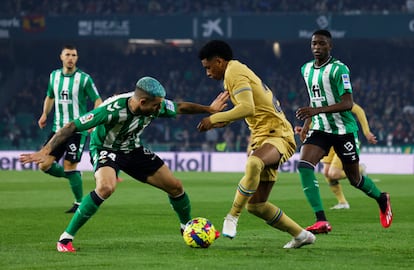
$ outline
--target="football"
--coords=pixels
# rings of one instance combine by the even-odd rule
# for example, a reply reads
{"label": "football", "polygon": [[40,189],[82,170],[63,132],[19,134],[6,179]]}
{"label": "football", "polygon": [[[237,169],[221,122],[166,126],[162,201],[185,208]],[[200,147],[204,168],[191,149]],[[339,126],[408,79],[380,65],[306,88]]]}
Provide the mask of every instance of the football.
{"label": "football", "polygon": [[217,231],[212,223],[207,219],[202,217],[194,218],[187,223],[183,232],[183,238],[185,243],[189,246],[193,248],[208,248],[215,240],[219,235],[219,231]]}

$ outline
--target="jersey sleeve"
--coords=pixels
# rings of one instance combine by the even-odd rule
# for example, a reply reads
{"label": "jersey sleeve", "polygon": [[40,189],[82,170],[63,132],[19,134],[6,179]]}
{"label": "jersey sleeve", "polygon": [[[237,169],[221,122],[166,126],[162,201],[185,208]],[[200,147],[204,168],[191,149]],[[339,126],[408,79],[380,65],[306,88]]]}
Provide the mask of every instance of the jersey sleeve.
{"label": "jersey sleeve", "polygon": [[336,76],[335,76],[338,89],[340,95],[342,95],[348,93],[352,93],[352,87],[350,77],[349,70],[346,65],[339,65],[338,67],[338,71],[336,72]]}
{"label": "jersey sleeve", "polygon": [[53,74],[55,73],[51,73],[49,77],[49,79],[46,95],[51,98],[55,98],[54,92],[53,89]]}
{"label": "jersey sleeve", "polygon": [[240,66],[233,66],[228,68],[225,74],[224,82],[223,83],[225,88],[229,93],[232,98],[233,108],[227,111],[221,112],[216,113],[210,116],[210,120],[213,124],[221,122],[231,122],[245,117],[249,114],[253,112],[255,107],[252,87],[249,79],[246,73],[246,69],[240,68]]}
{"label": "jersey sleeve", "polygon": [[94,109],[74,120],[75,125],[77,131],[83,131],[88,130],[99,125],[107,122],[109,118],[106,106],[102,106]]}
{"label": "jersey sleeve", "polygon": [[227,111],[221,112],[216,113],[210,116],[210,120],[213,124],[223,122],[231,122],[246,117],[246,113],[254,111],[254,103],[252,91],[251,89],[247,89],[243,91],[239,91],[234,97],[236,105],[231,109]]}
{"label": "jersey sleeve", "polygon": [[175,118],[177,115],[177,103],[171,100],[166,99],[165,98],[161,104],[161,108],[157,116],[157,117],[170,118]]}
{"label": "jersey sleeve", "polygon": [[250,84],[250,81],[247,75],[242,74],[243,70],[241,72],[237,69],[229,69],[229,70],[226,74],[224,82],[224,85],[226,89],[227,90],[235,95],[239,92],[243,91],[244,90],[251,90],[252,88]]}
{"label": "jersey sleeve", "polygon": [[94,83],[93,79],[89,76],[88,77],[85,88],[86,92],[88,96],[92,101],[96,101],[100,96],[96,86]]}

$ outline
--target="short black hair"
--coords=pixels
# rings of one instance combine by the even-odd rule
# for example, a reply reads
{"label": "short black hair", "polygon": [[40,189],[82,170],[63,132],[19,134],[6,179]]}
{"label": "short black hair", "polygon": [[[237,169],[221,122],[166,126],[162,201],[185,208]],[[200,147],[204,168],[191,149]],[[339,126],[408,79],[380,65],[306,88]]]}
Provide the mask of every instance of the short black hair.
{"label": "short black hair", "polygon": [[65,49],[72,50],[76,50],[76,46],[72,44],[66,44],[62,46],[62,51]]}
{"label": "short black hair", "polygon": [[316,30],[312,35],[312,36],[315,35],[321,35],[326,37],[330,39],[332,39],[332,37],[331,33],[327,30],[323,29],[318,29],[320,30]]}
{"label": "short black hair", "polygon": [[229,61],[233,59],[233,53],[231,47],[225,42],[221,40],[211,40],[202,47],[199,52],[198,56],[200,60],[206,59],[209,60],[213,58],[214,57],[218,57],[222,58],[227,61]]}

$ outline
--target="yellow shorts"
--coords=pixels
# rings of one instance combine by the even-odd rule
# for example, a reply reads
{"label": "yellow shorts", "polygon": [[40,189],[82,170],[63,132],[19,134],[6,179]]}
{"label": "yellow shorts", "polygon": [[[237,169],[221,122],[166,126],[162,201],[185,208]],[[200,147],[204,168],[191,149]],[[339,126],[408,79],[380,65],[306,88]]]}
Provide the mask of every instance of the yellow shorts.
{"label": "yellow shorts", "polygon": [[338,156],[335,152],[333,147],[331,147],[329,152],[327,156],[324,156],[321,160],[321,162],[326,163],[331,165],[329,166],[342,170],[343,168],[343,166],[341,161]]}
{"label": "yellow shorts", "polygon": [[274,166],[266,166],[262,172],[260,177],[260,181],[277,181],[277,172],[278,166],[286,161],[291,157],[292,157],[296,150],[296,143],[293,136],[291,137],[263,137],[253,138],[251,143],[248,148],[249,155],[255,150],[261,147],[263,144],[268,143],[274,146],[282,155],[279,163]]}

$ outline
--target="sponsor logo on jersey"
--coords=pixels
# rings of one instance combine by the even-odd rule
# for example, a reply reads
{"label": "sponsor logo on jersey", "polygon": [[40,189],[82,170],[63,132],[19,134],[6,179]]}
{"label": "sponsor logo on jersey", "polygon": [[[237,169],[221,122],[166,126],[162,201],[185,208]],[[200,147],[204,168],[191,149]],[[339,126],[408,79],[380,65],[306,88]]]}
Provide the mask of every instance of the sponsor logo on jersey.
{"label": "sponsor logo on jersey", "polygon": [[344,88],[345,89],[350,89],[351,87],[350,79],[348,74],[343,74],[341,75],[342,77]]}
{"label": "sponsor logo on jersey", "polygon": [[90,121],[94,118],[94,115],[92,113],[88,113],[90,114],[87,114],[83,116],[80,117],[79,120],[81,123],[82,124],[84,124]]}
{"label": "sponsor logo on jersey", "polygon": [[313,102],[322,102],[326,100],[326,98],[325,97],[321,95],[321,90],[318,84],[314,84],[313,86],[312,84],[311,91],[312,91],[311,100]]}
{"label": "sponsor logo on jersey", "polygon": [[311,100],[313,102],[323,102],[327,99],[324,97],[312,97]]}

